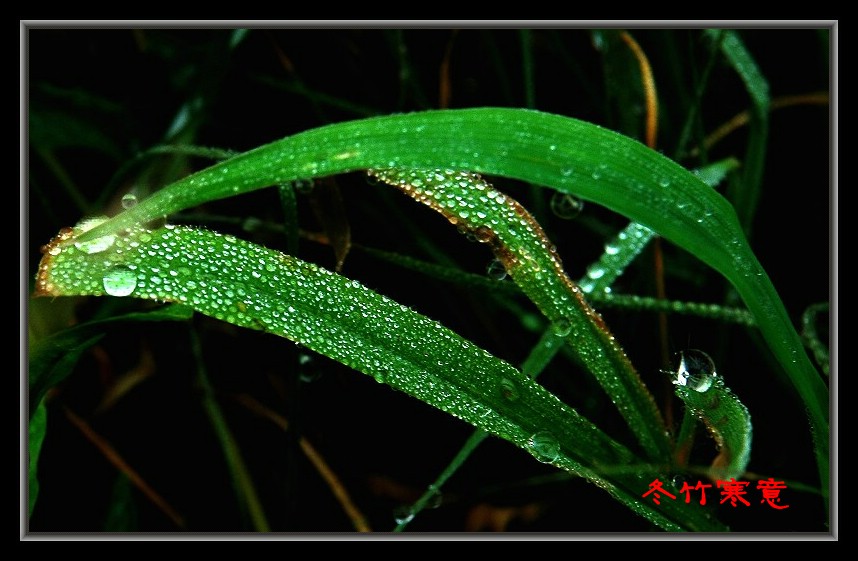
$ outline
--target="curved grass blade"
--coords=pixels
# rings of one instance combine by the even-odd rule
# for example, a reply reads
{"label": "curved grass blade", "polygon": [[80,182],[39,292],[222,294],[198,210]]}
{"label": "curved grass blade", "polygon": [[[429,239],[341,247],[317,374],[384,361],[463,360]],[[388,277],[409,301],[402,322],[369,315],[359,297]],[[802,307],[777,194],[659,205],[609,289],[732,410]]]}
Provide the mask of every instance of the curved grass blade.
{"label": "curved grass blade", "polygon": [[829,442],[829,392],[811,361],[773,285],[748,244],[734,209],[723,197],[678,164],[630,138],[592,124],[565,117],[536,111],[500,108],[471,109],[431,111],[366,119],[325,126],[264,145],[176,182],[86,234],[79,241],[90,241],[156,218],[210,201],[289,181],[372,168],[438,168],[461,169],[502,176],[546,186],[593,201],[645,225],[715,269],[733,284],[757,321],[764,338],[803,401],[809,415],[823,490],[828,490]]}
{"label": "curved grass blade", "polygon": [[608,394],[651,459],[667,463],[670,457],[670,445],[665,425],[652,397],[622,349],[599,316],[584,299],[578,286],[566,275],[559,258],[539,225],[519,203],[497,191],[477,174],[439,170],[390,170],[371,170],[371,174],[401,190],[416,200],[441,213],[454,225],[465,228],[480,242],[488,244],[509,274],[552,324],[555,334],[564,338],[575,352],[577,358],[588,367]]}
{"label": "curved grass blade", "polygon": [[284,336],[513,443],[542,460],[592,481],[640,515],[666,530],[724,530],[701,513],[666,504],[659,507],[640,501],[640,493],[663,467],[648,466],[524,374],[437,323],[346,278],[301,260],[228,236],[204,230],[169,226],[153,231],[138,226],[106,243],[87,245],[74,236],[82,230],[65,229],[47,246],[36,283],[36,295],[109,295],[181,302],[204,314],[241,326]]}
{"label": "curved grass blade", "polygon": [[38,469],[38,461],[40,454],[43,441],[46,434],[47,422],[47,409],[43,400],[37,407],[30,420],[28,428],[28,491],[27,495],[28,499],[28,518],[31,516],[37,500],[39,492]]}
{"label": "curved grass blade", "polygon": [[714,479],[726,479],[741,476],[745,471],[750,458],[752,435],[752,425],[750,415],[747,409],[725,384],[723,378],[719,375],[711,358],[701,351],[692,349],[681,353],[681,360],[674,381],[676,395],[683,401],[690,412],[703,422],[716,441],[720,452],[710,469],[710,476]]}
{"label": "curved grass blade", "polygon": [[215,391],[210,382],[202,356],[202,350],[198,335],[192,327],[190,333],[191,348],[195,358],[197,369],[196,384],[201,391],[202,405],[220,445],[229,471],[237,501],[243,515],[248,517],[255,532],[270,532],[270,527],[253,480],[237,442],[222,410],[215,396]]}
{"label": "curved grass blade", "polygon": [[720,50],[742,80],[753,103],[752,117],[749,126],[748,146],[745,156],[741,181],[731,184],[729,196],[738,212],[740,221],[746,232],[750,232],[752,222],[760,196],[767,144],[770,100],[768,83],[736,31],[707,30],[706,34],[711,40],[721,37]]}

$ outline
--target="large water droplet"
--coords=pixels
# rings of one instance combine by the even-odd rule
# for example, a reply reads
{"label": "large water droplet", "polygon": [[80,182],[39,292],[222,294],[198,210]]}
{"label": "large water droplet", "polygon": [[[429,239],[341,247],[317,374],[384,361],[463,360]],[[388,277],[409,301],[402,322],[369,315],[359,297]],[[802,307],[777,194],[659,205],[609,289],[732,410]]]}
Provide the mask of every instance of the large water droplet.
{"label": "large water droplet", "polygon": [[500,381],[500,387],[501,395],[506,399],[510,401],[516,401],[519,397],[519,390],[515,382],[509,379],[505,378]]}
{"label": "large water droplet", "polygon": [[568,193],[556,192],[551,196],[550,207],[553,213],[560,218],[568,220],[576,217],[582,212],[584,205],[583,201]]}
{"label": "large water droplet", "polygon": [[712,385],[717,377],[716,368],[714,362],[709,355],[702,351],[694,349],[679,352],[680,361],[678,365],[673,383],[687,388],[700,393],[706,392]]}
{"label": "large water droplet", "polygon": [[503,264],[499,260],[495,259],[490,262],[487,267],[486,271],[487,275],[493,279],[498,280],[502,280],[507,276],[507,272]]}
{"label": "large water droplet", "polygon": [[439,508],[443,502],[443,498],[442,494],[438,488],[434,484],[429,486],[429,490],[431,494],[426,503],[426,508],[435,509]]}
{"label": "large water droplet", "polygon": [[527,444],[532,455],[538,460],[544,463],[550,463],[556,460],[560,455],[561,451],[559,443],[553,435],[546,431],[540,431],[529,438]]}
{"label": "large water droplet", "polygon": [[124,209],[128,209],[133,207],[137,205],[138,201],[137,196],[132,193],[126,193],[121,199],[121,204]]}
{"label": "large water droplet", "polygon": [[389,376],[389,372],[383,368],[376,371],[373,375],[375,381],[382,384],[386,382]]}
{"label": "large water droplet", "polygon": [[[96,254],[105,251],[113,246],[116,240],[116,235],[108,235],[84,242],[75,242],[74,246],[78,249],[88,254]],[[83,229],[84,232],[91,228]]]}
{"label": "large water droplet", "polygon": [[395,508],[393,512],[394,519],[397,524],[405,524],[410,522],[414,518],[415,514],[411,506],[407,506],[403,505]]}
{"label": "large water droplet", "polygon": [[552,323],[551,328],[555,336],[560,337],[565,337],[569,335],[572,329],[572,325],[568,318],[560,318]]}
{"label": "large water droplet", "polygon": [[107,294],[112,296],[123,297],[132,294],[137,285],[137,278],[136,273],[127,267],[123,266],[116,266],[109,270],[103,277],[103,286]]}

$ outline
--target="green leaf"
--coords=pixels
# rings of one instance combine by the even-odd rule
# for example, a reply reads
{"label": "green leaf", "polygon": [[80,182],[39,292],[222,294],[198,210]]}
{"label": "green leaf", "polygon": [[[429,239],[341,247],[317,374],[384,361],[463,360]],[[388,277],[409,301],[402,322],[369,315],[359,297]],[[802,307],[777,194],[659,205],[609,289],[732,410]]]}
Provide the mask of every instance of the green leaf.
{"label": "green leaf", "polygon": [[513,443],[540,459],[594,482],[642,516],[665,529],[719,530],[723,528],[700,514],[672,505],[653,506],[639,499],[654,474],[669,467],[647,465],[523,373],[433,321],[353,281],[309,263],[226,235],[187,227],[169,226],[153,231],[138,226],[106,243],[88,244],[79,242],[80,229],[63,231],[48,247],[37,282],[41,294],[54,296],[111,294],[184,303],[205,314],[236,325],[284,336]]}
{"label": "green leaf", "polygon": [[37,500],[39,491],[38,470],[38,461],[45,435],[47,426],[47,409],[43,401],[41,401],[30,419],[28,433],[29,486],[28,499],[28,517],[31,516]]}
{"label": "green leaf", "polygon": [[79,238],[82,243],[203,203],[290,181],[372,168],[447,168],[508,177],[556,189],[602,205],[652,229],[718,271],[733,284],[755,318],[768,345],[805,404],[810,418],[823,490],[828,490],[828,391],[807,354],[780,297],[750,247],[732,205],[683,167],[636,141],[596,125],[561,116],[527,110],[496,108],[476,108],[395,115],[340,123],[307,131],[263,146],[182,179]]}
{"label": "green leaf", "polygon": [[723,38],[720,44],[721,51],[743,82],[753,104],[749,126],[748,144],[745,156],[741,181],[732,182],[729,192],[729,196],[739,214],[739,218],[746,232],[750,232],[752,219],[755,215],[760,195],[765,162],[768,134],[770,100],[768,83],[736,31],[729,31],[706,30],[707,37],[713,39],[723,32]]}

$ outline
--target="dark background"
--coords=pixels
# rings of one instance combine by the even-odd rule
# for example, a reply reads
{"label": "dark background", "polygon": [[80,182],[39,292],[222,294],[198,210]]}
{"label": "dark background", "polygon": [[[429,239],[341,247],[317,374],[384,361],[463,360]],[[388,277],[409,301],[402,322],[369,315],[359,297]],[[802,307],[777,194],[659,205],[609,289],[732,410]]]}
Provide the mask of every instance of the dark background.
{"label": "dark background", "polygon": [[[441,65],[449,48],[449,107],[527,106],[520,31],[512,29],[253,29],[230,49],[231,30],[29,29],[26,38],[28,133],[26,275],[34,276],[41,244],[88,213],[115,213],[120,197],[132,188],[153,190],[208,163],[201,159],[162,157],[129,162],[142,151],[162,143],[184,143],[241,151],[323,124],[378,114],[438,108]],[[377,531],[394,527],[392,512],[433,481],[472,430],[464,423],[282,339],[195,316],[206,368],[253,476],[272,528],[289,532],[350,532],[352,526],[296,443],[298,433],[313,441]],[[177,529],[136,490],[126,502],[115,500],[117,473],[62,415],[64,405],[88,420],[187,520],[189,531],[250,531],[236,502],[221,450],[201,407],[187,324],[129,325],[112,330],[50,397],[48,430],[40,465],[41,494],[29,530],[53,532],[97,532],[106,528],[166,532]],[[807,104],[772,112],[762,196],[751,234],[751,243],[796,323],[807,306],[830,300],[831,192],[830,107]],[[486,442],[447,485],[442,506],[419,515],[409,528],[415,531],[464,531],[478,504],[499,508],[540,505],[536,519],[512,518],[507,531],[610,532],[649,531],[649,525],[594,486],[575,480],[544,482],[531,479],[556,472],[502,441]],[[753,331],[706,319],[670,317],[670,349],[704,348],[753,415],[755,440],[749,470],[759,475],[818,487],[807,422],[798,399]],[[643,108],[637,82],[619,86],[614,81],[634,59],[595,49],[591,32],[581,29],[532,29],[534,108],[587,120],[642,139]],[[345,262],[343,274],[432,317],[512,364],[520,364],[538,337],[489,297],[405,271],[354,249]],[[410,221],[468,272],[482,272],[491,257],[485,247],[469,243],[436,214],[395,193],[368,184],[358,173],[337,177],[354,243],[428,259],[402,225]],[[660,98],[659,149],[674,157],[682,124],[710,51],[698,30],[632,30],[653,65]],[[743,29],[741,36],[769,82],[772,97],[829,91],[828,32],[810,29]],[[548,210],[549,190],[536,199],[529,187],[499,178],[496,185],[530,207],[557,246],[571,277],[579,278],[609,235],[628,221],[592,204],[574,221],[561,220]],[[826,532],[824,508],[818,494],[792,489],[784,496],[791,509],[777,512],[760,503],[741,510],[721,504],[713,512],[739,532]],[[604,317],[661,403],[665,394],[655,314],[603,309]],[[633,442],[600,387],[560,357],[543,373],[543,383],[619,440]],[[213,227],[283,250],[280,235],[240,228],[249,216],[275,224],[283,222],[275,189],[269,189],[194,209]],[[664,244],[669,298],[706,302],[733,302],[725,280],[680,250]],[[723,61],[716,63],[700,109],[700,131],[707,133],[751,104],[741,82]],[[77,301],[72,314],[63,303],[31,302],[30,314],[79,320],[139,308],[137,302],[92,299]],[[109,385],[147,356],[151,358],[151,374],[108,409],[98,407]],[[653,295],[652,256],[649,249],[617,283],[615,292]],[[290,420],[288,434],[244,409],[233,397],[249,393]],[[709,159],[744,156],[747,131],[741,128],[714,148]],[[331,249],[302,239],[299,257],[333,268]],[[307,196],[299,197],[301,229],[320,230]],[[697,438],[701,463],[712,457],[713,444],[703,433]],[[170,128],[184,106],[190,118],[177,131]],[[109,516],[110,506],[122,503],[124,514]],[[71,196],[63,183],[73,182],[81,196]],[[218,217],[239,218],[238,225],[219,222]],[[681,163],[693,168],[701,162],[687,157]]]}

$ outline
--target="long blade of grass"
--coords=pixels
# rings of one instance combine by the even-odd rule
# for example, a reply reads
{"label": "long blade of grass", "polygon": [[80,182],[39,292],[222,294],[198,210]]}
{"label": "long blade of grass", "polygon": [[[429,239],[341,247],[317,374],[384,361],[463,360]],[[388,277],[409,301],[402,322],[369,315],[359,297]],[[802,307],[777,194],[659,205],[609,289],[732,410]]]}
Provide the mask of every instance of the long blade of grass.
{"label": "long blade of grass", "polygon": [[86,234],[78,241],[87,242],[149,220],[207,202],[301,178],[318,177],[362,169],[395,167],[459,169],[509,177],[546,186],[593,201],[641,223],[685,249],[729,279],[756,318],[762,334],[806,406],[810,418],[823,487],[827,491],[829,458],[828,431],[829,392],[808,356],[784,306],[770,280],[748,244],[735,211],[723,197],[681,166],[630,138],[592,124],[565,117],[533,111],[501,108],[477,108],[457,110],[431,111],[346,122],[314,129],[268,144],[180,180]]}
{"label": "long blade of grass", "polygon": [[[735,183],[728,193],[739,215],[740,222],[748,234],[751,230],[751,225],[760,196],[767,144],[770,100],[768,83],[736,31],[723,31],[723,38],[720,43],[721,51],[733,68],[743,81],[753,104],[752,118],[749,124],[749,138],[743,168],[742,181]],[[720,36],[721,30],[707,30],[706,35],[713,39]]]}
{"label": "long blade of grass", "polygon": [[137,226],[108,244],[80,247],[78,230],[63,230],[48,246],[37,281],[37,294],[47,296],[108,294],[186,303],[201,313],[238,325],[284,336],[526,449],[538,459],[589,479],[634,511],[665,530],[718,530],[723,528],[702,514],[673,505],[654,506],[639,499],[652,477],[669,467],[647,465],[523,373],[431,320],[364,287],[357,282],[289,256],[211,231],[169,226],[154,231]]}
{"label": "long blade of grass", "polygon": [[271,530],[266,517],[253,480],[245,462],[239,446],[216,399],[214,390],[210,382],[202,356],[202,350],[198,335],[195,330],[191,328],[191,346],[197,365],[196,383],[201,391],[202,404],[222,449],[231,477],[238,502],[242,510],[247,513],[255,531],[260,532],[267,532]]}
{"label": "long blade of grass", "polygon": [[28,491],[27,495],[28,503],[28,518],[31,516],[37,500],[39,491],[38,468],[38,461],[46,432],[47,424],[47,408],[42,400],[37,407],[30,420],[28,428]]}

